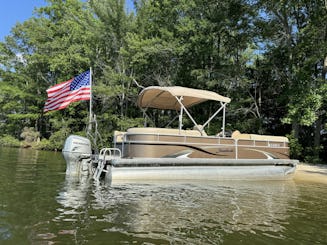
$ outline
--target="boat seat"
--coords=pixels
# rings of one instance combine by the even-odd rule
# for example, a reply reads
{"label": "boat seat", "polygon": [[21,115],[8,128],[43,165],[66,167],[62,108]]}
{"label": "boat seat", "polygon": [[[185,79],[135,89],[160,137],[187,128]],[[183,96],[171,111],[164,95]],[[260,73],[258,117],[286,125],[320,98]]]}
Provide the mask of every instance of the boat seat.
{"label": "boat seat", "polygon": [[198,125],[196,126],[195,127],[194,125],[193,130],[196,130],[200,132],[201,135],[202,133],[202,136],[207,136],[207,135],[202,125]]}
{"label": "boat seat", "polygon": [[290,142],[289,141],[287,137],[279,136],[262,135],[254,134],[245,134],[239,133],[241,132],[237,130],[233,132],[231,136],[234,139],[238,139],[251,140],[268,141],[288,142]]}
{"label": "boat seat", "polygon": [[126,134],[126,132],[120,131],[114,131],[114,138],[116,141],[116,143],[120,143],[123,142],[124,134]]}
{"label": "boat seat", "polygon": [[156,128],[148,127],[146,128],[131,128],[127,130],[127,134],[158,134],[173,135],[192,136],[201,136],[201,133],[197,130],[184,130],[165,128]]}

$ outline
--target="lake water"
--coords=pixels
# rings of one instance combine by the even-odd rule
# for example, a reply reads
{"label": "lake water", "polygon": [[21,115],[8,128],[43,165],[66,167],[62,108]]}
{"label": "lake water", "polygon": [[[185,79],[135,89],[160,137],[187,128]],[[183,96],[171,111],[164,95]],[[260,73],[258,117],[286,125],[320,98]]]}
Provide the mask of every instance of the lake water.
{"label": "lake water", "polygon": [[293,181],[229,182],[217,182],[171,183],[167,182],[153,183],[115,183],[111,186],[97,184],[91,179],[71,179],[65,177],[65,164],[61,153],[7,148],[0,148],[0,244],[148,244],[327,244],[327,177],[325,168],[310,167],[301,168],[298,176]]}

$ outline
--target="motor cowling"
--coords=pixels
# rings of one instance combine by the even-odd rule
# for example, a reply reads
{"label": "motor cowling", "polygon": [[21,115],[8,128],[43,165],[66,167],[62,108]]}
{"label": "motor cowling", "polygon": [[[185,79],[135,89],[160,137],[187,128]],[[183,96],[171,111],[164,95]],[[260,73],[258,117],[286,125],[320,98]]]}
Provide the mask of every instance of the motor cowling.
{"label": "motor cowling", "polygon": [[66,174],[75,175],[76,175],[80,174],[83,169],[85,169],[84,163],[85,166],[86,162],[91,160],[92,151],[91,144],[90,140],[88,138],[80,136],[75,135],[71,135],[65,140],[64,147],[62,153],[65,159],[66,163]]}

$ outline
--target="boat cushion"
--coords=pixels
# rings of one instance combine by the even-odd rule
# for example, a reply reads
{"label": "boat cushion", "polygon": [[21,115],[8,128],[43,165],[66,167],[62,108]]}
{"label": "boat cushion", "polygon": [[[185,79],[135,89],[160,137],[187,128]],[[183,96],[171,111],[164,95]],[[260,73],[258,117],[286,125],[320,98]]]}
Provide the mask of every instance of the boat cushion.
{"label": "boat cushion", "polygon": [[234,139],[238,139],[253,140],[270,141],[287,142],[289,142],[287,137],[279,136],[262,135],[254,134],[242,134],[237,130],[233,132],[231,137]]}
{"label": "boat cushion", "polygon": [[184,130],[165,128],[156,128],[149,127],[145,128],[131,128],[127,130],[127,133],[130,134],[159,134],[174,135],[193,136],[201,136],[201,133],[197,130]]}
{"label": "boat cushion", "polygon": [[116,143],[121,143],[123,141],[124,135],[125,133],[126,135],[126,132],[120,131],[114,131],[114,139]]}

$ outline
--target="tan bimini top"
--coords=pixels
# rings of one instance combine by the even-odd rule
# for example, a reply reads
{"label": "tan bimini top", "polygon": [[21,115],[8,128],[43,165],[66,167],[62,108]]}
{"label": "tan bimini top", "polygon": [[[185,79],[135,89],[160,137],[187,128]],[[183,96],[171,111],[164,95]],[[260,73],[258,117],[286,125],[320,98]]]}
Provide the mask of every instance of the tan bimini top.
{"label": "tan bimini top", "polygon": [[181,105],[178,102],[176,98],[182,98],[182,102],[186,109],[197,104],[204,102],[208,100],[212,100],[227,103],[228,103],[232,100],[230,98],[222,96],[216,93],[211,91],[182,87],[177,86],[167,87],[152,86],[144,89],[140,92],[137,103],[139,107],[144,108],[170,109],[173,110],[180,110]]}

